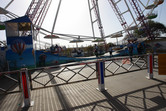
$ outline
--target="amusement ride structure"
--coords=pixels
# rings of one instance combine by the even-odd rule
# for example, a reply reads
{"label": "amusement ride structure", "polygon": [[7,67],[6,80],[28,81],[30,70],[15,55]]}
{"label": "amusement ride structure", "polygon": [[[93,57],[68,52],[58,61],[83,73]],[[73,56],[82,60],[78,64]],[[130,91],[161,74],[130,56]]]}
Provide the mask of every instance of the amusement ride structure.
{"label": "amusement ride structure", "polygon": [[[92,37],[88,36],[69,34],[58,34],[54,33],[54,30],[56,23],[62,0],[59,0],[59,2],[55,16],[54,22],[53,24],[52,31],[49,31],[41,27],[47,14],[47,13],[52,2],[52,0],[32,0],[25,14],[25,17],[19,17],[11,12],[7,11],[7,8],[11,5],[14,0],[11,0],[4,8],[0,7],[0,14],[5,16],[8,18],[7,21],[4,21],[0,20],[0,30],[4,30],[6,29],[7,34],[7,38],[14,35],[17,30],[16,29],[12,29],[11,24],[16,27],[18,27],[18,34],[15,35],[21,37],[26,37],[30,35],[32,36],[32,42],[30,38],[28,44],[22,40],[11,40],[11,38],[9,43],[7,40],[7,44],[13,51],[14,52],[19,52],[19,59],[22,63],[22,57],[20,56],[24,51],[26,47],[31,47],[29,44],[33,43],[37,43],[39,41],[38,38],[39,33],[43,34],[46,36],[43,38],[47,38],[51,39],[51,43],[50,46],[54,44],[52,39],[56,38],[68,40],[72,43],[74,42],[76,43],[86,41],[101,42],[106,44],[105,38],[117,38],[123,36],[123,33],[125,33],[129,36],[129,40],[130,39],[134,38],[134,35],[132,35],[132,31],[136,29],[141,29],[145,30],[148,39],[153,39],[153,35],[152,35],[148,25],[147,22],[148,19],[152,19],[158,16],[155,14],[153,12],[158,5],[162,4],[165,0],[155,0],[152,5],[150,1],[150,0],[147,1],[146,4],[140,0],[108,0],[108,1],[112,8],[120,23],[124,30],[105,36],[104,30],[102,22],[100,15],[99,7],[99,3],[98,0],[87,0],[88,2],[90,20],[92,32]],[[123,16],[127,13],[129,13],[133,21],[133,22],[129,25],[127,19]],[[94,27],[97,22],[98,30],[99,28],[100,37],[96,37]],[[120,8],[119,4],[121,4],[122,2],[128,8],[125,11]],[[145,15],[144,11],[149,9],[149,14]],[[17,23],[17,25],[13,25],[12,22]],[[32,53],[34,57],[34,51],[32,48]],[[9,29],[15,30],[13,32],[9,32],[11,31]],[[17,51],[20,49],[22,51]],[[47,34],[45,33],[49,33],[49,35]],[[94,13],[94,18],[93,16]],[[67,37],[69,38],[64,38]],[[73,39],[72,41],[70,40]]]}
{"label": "amusement ride structure", "polygon": [[[164,2],[164,0],[155,0],[154,3],[149,5],[149,4],[151,0],[148,0],[145,6],[144,3],[140,0],[128,0],[130,1],[122,0],[108,0],[116,16],[120,23],[123,28],[123,32],[127,33],[130,36],[128,37],[133,37],[133,35],[131,35],[130,31],[140,27],[144,28],[149,38],[152,38],[152,36],[146,23],[147,20],[150,19],[157,17],[157,14],[153,13],[153,12],[156,7]],[[52,0],[32,0],[27,10],[25,15],[27,15],[31,21],[32,23],[36,34],[34,38],[35,39],[37,40],[37,36],[40,31],[40,30],[51,33],[49,34],[52,35],[53,35],[54,32],[53,32],[56,21],[60,7],[61,3],[61,0],[60,0],[54,22],[52,30],[53,31],[49,31],[41,27],[47,14],[47,13],[52,2]],[[118,33],[121,33],[121,31],[116,33],[105,36],[103,27],[100,15],[99,8],[98,0],[88,0],[88,4],[91,23],[92,29],[92,41],[98,38],[99,40],[100,38],[99,37],[95,37],[94,24],[97,23],[100,34],[101,39],[104,39],[110,37],[118,37],[123,35]],[[14,0],[11,0],[3,9],[1,6],[0,14],[4,14],[11,19],[13,18],[17,18],[18,16],[6,10],[11,5]],[[123,15],[127,13],[129,12],[133,20],[132,24],[128,24],[124,16]],[[126,6],[127,8],[128,9],[124,11],[119,8],[118,3],[119,5],[122,1]],[[146,17],[144,14],[144,11],[145,9],[150,10]],[[4,25],[1,20],[1,30],[4,26]],[[93,16],[92,13],[96,14],[95,15],[95,17],[91,17]],[[67,35],[66,33],[66,36],[70,36],[73,37],[72,35]],[[65,34],[59,34],[63,36],[64,35],[65,37]],[[77,39],[78,36],[73,38],[76,39]],[[134,13],[132,12],[133,10],[134,12]],[[25,33],[26,32],[22,33],[25,34]],[[130,7],[129,5],[130,3]],[[135,16],[134,14],[135,12]]]}

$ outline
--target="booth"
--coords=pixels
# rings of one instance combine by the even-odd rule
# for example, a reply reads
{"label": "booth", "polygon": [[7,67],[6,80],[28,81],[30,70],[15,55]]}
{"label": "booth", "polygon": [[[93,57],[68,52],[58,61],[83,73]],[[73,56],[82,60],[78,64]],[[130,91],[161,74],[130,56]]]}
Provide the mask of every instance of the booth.
{"label": "booth", "polygon": [[5,23],[7,42],[7,47],[6,58],[8,63],[9,69],[10,70],[15,70],[19,69],[23,67],[30,68],[34,68],[35,66],[34,52],[33,47],[33,41],[32,37],[33,35],[32,24],[28,16],[24,16],[22,17],[21,17],[7,21]]}

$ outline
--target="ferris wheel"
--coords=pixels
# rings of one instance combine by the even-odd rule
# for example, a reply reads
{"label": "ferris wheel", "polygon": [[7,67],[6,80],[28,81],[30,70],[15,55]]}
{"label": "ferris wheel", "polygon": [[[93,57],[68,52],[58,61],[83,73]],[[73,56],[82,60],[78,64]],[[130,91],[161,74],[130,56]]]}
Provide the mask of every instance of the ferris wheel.
{"label": "ferris wheel", "polygon": [[[132,39],[133,38],[133,34],[132,36],[131,31],[141,27],[144,29],[148,36],[148,38],[152,39],[153,37],[153,36],[150,31],[147,25],[149,24],[146,24],[147,20],[156,18],[157,17],[157,13],[154,13],[155,8],[162,4],[165,1],[163,0],[156,0],[152,2],[152,0],[145,1],[137,0],[127,0],[129,1],[123,0],[108,0],[118,19],[120,23],[123,28],[123,32],[126,33],[127,33],[128,37]],[[130,24],[128,24],[127,19],[123,16],[127,13],[129,13],[131,15],[133,22]],[[123,1],[127,8],[126,10],[120,10],[119,6],[117,5],[121,3]],[[118,33],[112,34],[108,36],[115,37],[120,37],[123,35],[119,35],[119,31]],[[145,16],[145,11],[147,12],[148,9],[148,12]]]}
{"label": "ferris wheel", "polygon": [[[153,19],[157,17],[157,13],[154,13],[155,8],[162,4],[165,1],[163,0],[146,0],[148,1],[140,0],[108,0],[108,1],[112,8],[123,29],[122,31],[117,31],[117,33],[115,33],[105,36],[104,32],[104,28],[101,21],[99,7],[98,0],[87,0],[89,9],[91,23],[92,29],[92,33],[93,31],[92,37],[82,35],[66,34],[56,34],[62,36],[67,36],[72,38],[70,39],[78,39],[78,38],[85,41],[87,40],[94,41],[98,41],[98,40],[103,42],[103,39],[110,37],[117,37],[124,36],[121,34],[125,33],[132,37],[131,31],[141,26],[142,25],[149,37],[149,38],[153,38],[151,36],[150,30],[149,32],[146,22],[149,19]],[[43,28],[41,28],[42,23],[43,25],[44,20],[47,15],[48,10],[52,2],[52,0],[32,0],[30,5],[26,12],[26,15],[28,15],[32,22],[35,30],[36,30],[36,37],[40,30],[45,31],[41,33],[47,32],[51,35],[55,36],[54,30],[55,22],[56,24],[56,19],[58,16],[61,0],[59,0],[59,4],[57,10],[57,12],[55,16],[54,23],[52,29],[52,31],[49,31]],[[14,15],[8,11],[7,12],[7,8],[11,5],[14,0],[10,0],[10,1],[4,8],[0,8],[0,14],[3,14],[7,16],[12,15]],[[94,25],[96,22],[100,33],[100,37],[95,37],[94,26]],[[130,21],[131,24],[128,23],[128,19],[126,19],[124,15],[127,13],[129,13],[132,19],[132,22]],[[123,10],[119,4],[122,3],[127,7],[126,10]],[[2,27],[1,30],[4,30],[4,25],[1,20],[0,23],[0,27]],[[96,14],[95,15],[95,19],[93,21],[92,13]],[[146,14],[145,13],[143,13],[148,11],[150,13]]]}

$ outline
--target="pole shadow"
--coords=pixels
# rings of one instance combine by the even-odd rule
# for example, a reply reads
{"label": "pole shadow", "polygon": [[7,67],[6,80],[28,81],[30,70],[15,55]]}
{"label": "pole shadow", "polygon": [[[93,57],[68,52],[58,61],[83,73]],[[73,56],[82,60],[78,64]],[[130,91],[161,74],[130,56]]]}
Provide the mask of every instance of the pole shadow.
{"label": "pole shadow", "polygon": [[117,111],[130,111],[130,109],[129,109],[124,105],[126,104],[124,104],[116,98],[115,98],[112,96],[106,91],[102,91],[102,93],[107,99],[109,104]]}

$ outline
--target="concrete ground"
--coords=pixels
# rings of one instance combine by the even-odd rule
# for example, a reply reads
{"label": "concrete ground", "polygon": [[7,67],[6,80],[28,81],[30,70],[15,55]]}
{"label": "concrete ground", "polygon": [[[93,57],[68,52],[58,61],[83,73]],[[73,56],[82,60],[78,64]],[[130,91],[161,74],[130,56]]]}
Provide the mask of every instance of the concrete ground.
{"label": "concrete ground", "polygon": [[0,111],[76,111],[74,110],[83,111],[147,111],[166,111],[166,75],[162,76],[157,74],[157,70],[154,71],[154,79],[146,79],[147,74],[147,70],[143,70],[141,71],[137,71],[118,75],[107,77],[105,79],[105,86],[108,90],[101,92],[97,90],[98,84],[97,79],[88,81],[69,84],[40,89],[34,90],[31,91],[31,100],[34,101],[34,105],[32,107],[22,108],[22,103],[23,101],[21,93],[16,93],[0,96]]}

